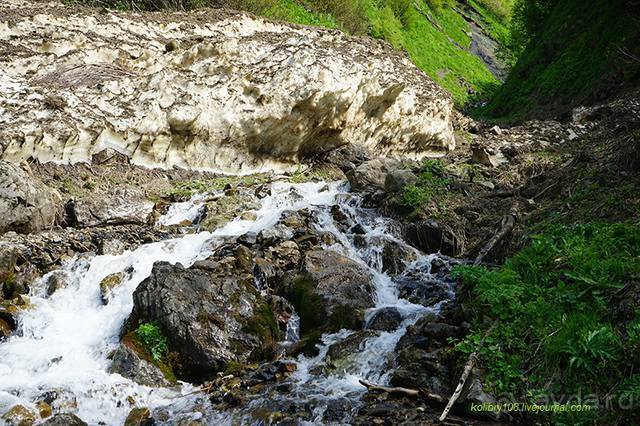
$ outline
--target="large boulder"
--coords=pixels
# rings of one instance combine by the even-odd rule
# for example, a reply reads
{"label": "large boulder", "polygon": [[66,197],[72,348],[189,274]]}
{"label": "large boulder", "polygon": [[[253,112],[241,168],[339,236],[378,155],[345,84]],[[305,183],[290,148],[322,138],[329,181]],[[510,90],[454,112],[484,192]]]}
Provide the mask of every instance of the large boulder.
{"label": "large boulder", "polygon": [[44,421],[41,425],[45,426],[87,426],[87,423],[83,421],[75,415],[71,413],[61,413],[53,416]]}
{"label": "large boulder", "polygon": [[78,200],[74,200],[71,205],[71,210],[74,223],[81,227],[85,227],[109,225],[138,224],[145,224],[149,221],[154,208],[154,203],[146,199],[143,192],[137,188],[124,186],[126,187],[116,187],[108,195],[102,195],[88,196]]}
{"label": "large boulder", "polygon": [[[6,159],[69,162],[90,161],[93,155],[110,147],[130,157],[134,164],[170,168],[174,166],[235,172],[290,168],[298,158],[319,155],[345,144],[363,144],[376,156],[403,155],[419,158],[445,152],[454,145],[451,98],[405,56],[381,41],[350,37],[338,31],[273,22],[247,14],[222,10],[200,10],[189,14],[164,12],[161,19],[154,13],[117,12],[56,4],[43,9],[37,1],[5,0],[0,7],[3,24],[0,43],[7,52],[0,73],[0,112],[0,135]],[[107,27],[109,32],[86,30]]]}
{"label": "large boulder", "polygon": [[58,193],[33,177],[25,164],[26,170],[16,165],[0,160],[0,234],[10,230],[22,233],[36,232],[50,227],[54,224],[62,209],[61,198]]}
{"label": "large boulder", "polygon": [[285,280],[281,290],[287,299],[293,304],[301,319],[301,331],[304,333],[326,327],[332,330],[343,328],[352,329],[361,329],[364,318],[364,311],[374,306],[375,302],[374,297],[375,292],[371,273],[363,266],[348,258],[332,250],[325,250],[315,249],[307,252],[302,263],[302,273]]}
{"label": "large boulder", "polygon": [[374,159],[364,162],[354,169],[347,172],[346,175],[353,191],[360,192],[367,192],[384,191],[387,174],[396,170],[402,166],[398,161],[391,159]]}
{"label": "large boulder", "polygon": [[264,299],[254,285],[254,279],[250,271],[239,269],[235,258],[225,258],[219,261],[209,260],[199,261],[189,268],[164,262],[155,263],[150,277],[140,284],[134,293],[134,308],[132,317],[140,321],[157,323],[166,332],[171,349],[180,355],[178,375],[193,381],[201,381],[224,369],[230,361],[242,363],[268,356],[279,336],[278,324],[273,310]]}
{"label": "large boulder", "polygon": [[140,358],[136,352],[125,344],[121,344],[110,356],[112,363],[109,369],[109,373],[116,373],[133,381],[142,385],[155,387],[166,386],[170,384],[162,372],[158,367],[147,361]]}

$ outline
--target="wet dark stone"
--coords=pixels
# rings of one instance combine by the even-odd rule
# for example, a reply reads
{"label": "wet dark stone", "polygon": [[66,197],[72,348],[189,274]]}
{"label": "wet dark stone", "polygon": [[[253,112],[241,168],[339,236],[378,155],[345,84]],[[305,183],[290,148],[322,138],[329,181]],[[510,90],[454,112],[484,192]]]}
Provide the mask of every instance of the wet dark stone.
{"label": "wet dark stone", "polygon": [[374,313],[366,325],[367,329],[383,331],[394,331],[399,327],[403,319],[397,308],[393,307],[387,307],[381,309]]}
{"label": "wet dark stone", "polygon": [[428,220],[407,224],[404,232],[406,240],[412,244],[417,248],[429,254],[439,252],[448,256],[456,256],[461,250],[461,244],[459,239],[449,227],[443,227],[433,220],[429,219]]}

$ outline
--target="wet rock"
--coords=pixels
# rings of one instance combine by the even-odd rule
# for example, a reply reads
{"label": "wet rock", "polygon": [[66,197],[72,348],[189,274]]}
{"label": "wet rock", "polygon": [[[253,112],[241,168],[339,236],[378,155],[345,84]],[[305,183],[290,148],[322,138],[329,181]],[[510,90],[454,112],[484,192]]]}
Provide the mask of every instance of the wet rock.
{"label": "wet rock", "polygon": [[190,269],[160,261],[154,265],[151,275],[139,285],[134,294],[133,317],[145,321],[155,321],[165,330],[171,347],[180,355],[181,370],[177,373],[188,379],[200,382],[219,371],[223,370],[228,362],[232,361],[245,363],[249,360],[256,360],[270,356],[279,333],[274,313],[254,285],[254,278],[252,274],[238,270],[235,259],[209,260],[196,262]]}
{"label": "wet rock", "polygon": [[367,329],[383,331],[394,331],[399,327],[403,319],[401,314],[397,308],[393,307],[386,307],[376,311],[368,321],[366,325]]}
{"label": "wet rock", "polygon": [[354,261],[332,250],[312,250],[307,252],[303,261],[302,274],[295,277],[285,282],[282,290],[285,296],[295,307],[301,318],[301,328],[303,333],[315,328],[327,326],[335,330],[342,328],[353,329],[359,329],[362,325],[364,310],[374,305],[374,288],[372,282],[372,277],[368,270]]}
{"label": "wet rock", "polygon": [[146,199],[143,192],[137,188],[124,186],[112,189],[110,193],[106,195],[94,196],[88,196],[78,200],[74,200],[71,204],[70,209],[72,217],[71,222],[80,227],[89,227],[109,225],[140,224],[147,224],[151,217],[154,207],[154,203]]}
{"label": "wet rock", "polygon": [[271,246],[279,242],[289,240],[293,238],[294,234],[293,230],[287,226],[283,224],[278,224],[274,226],[263,230],[258,234],[258,242],[264,246]]}
{"label": "wet rock", "polygon": [[374,159],[363,163],[346,174],[353,191],[360,192],[365,192],[372,193],[378,190],[384,191],[385,187],[386,175],[390,172],[400,167],[400,163],[395,160],[389,159]]}
{"label": "wet rock", "polygon": [[251,247],[256,244],[257,240],[257,234],[254,232],[249,232],[244,234],[237,238],[237,242],[244,245],[248,247]]}
{"label": "wet rock", "polygon": [[151,426],[155,425],[155,420],[151,417],[151,413],[149,409],[145,407],[141,408],[133,408],[128,415],[124,423],[124,426]]}
{"label": "wet rock", "polygon": [[413,326],[419,328],[419,333],[424,336],[437,342],[446,343],[449,339],[461,337],[464,331],[461,327],[456,326],[444,323],[433,322],[429,322],[423,325],[419,322]]}
{"label": "wet rock", "polygon": [[234,252],[234,256],[236,260],[236,264],[239,270],[246,273],[251,273],[253,269],[254,265],[254,254],[250,249],[243,245],[238,245]]}
{"label": "wet rock", "polygon": [[62,204],[60,195],[54,190],[46,186],[41,182],[33,177],[25,163],[26,171],[18,166],[0,160],[0,234],[11,230],[20,233],[31,233],[52,227],[62,212]]}
{"label": "wet rock", "polygon": [[332,206],[330,211],[335,224],[340,230],[344,231],[348,229],[353,226],[353,222],[351,219],[338,204]]}
{"label": "wet rock", "polygon": [[387,238],[383,238],[382,241],[383,246],[382,255],[382,271],[392,275],[396,275],[401,273],[405,270],[406,266],[417,259],[417,255],[413,249],[397,241]]}
{"label": "wet rock", "polygon": [[420,222],[410,223],[405,226],[404,234],[407,241],[414,245],[417,248],[429,254],[435,253],[439,252],[446,255],[454,257],[462,251],[462,245],[461,241],[449,227],[442,226],[433,220],[429,219]]}
{"label": "wet rock", "polygon": [[346,173],[355,168],[364,162],[371,160],[371,153],[365,148],[361,146],[349,144],[333,150],[326,155],[325,160],[326,161],[337,166],[342,172]]}
{"label": "wet rock", "polygon": [[395,193],[403,191],[406,186],[416,185],[418,179],[414,173],[410,170],[404,169],[392,171],[386,175],[384,188],[386,192]]}
{"label": "wet rock", "polygon": [[294,229],[298,229],[302,228],[306,226],[305,219],[298,211],[293,211],[287,210],[289,211],[284,211],[281,215],[280,223],[289,228]]}
{"label": "wet rock", "polygon": [[70,413],[60,413],[62,414],[57,414],[42,423],[43,426],[87,426],[87,424],[74,414]]}
{"label": "wet rock", "polygon": [[284,241],[273,248],[272,251],[277,267],[283,270],[289,270],[299,265],[301,258],[300,250],[296,242],[292,241]]}
{"label": "wet rock", "polygon": [[0,304],[0,321],[2,321],[6,330],[7,327],[11,331],[15,330],[17,326],[17,322],[16,318],[19,311],[19,308],[12,303],[8,302],[3,302],[5,303]]}
{"label": "wet rock", "polygon": [[46,291],[48,296],[50,296],[58,290],[66,287],[68,283],[67,281],[68,277],[65,271],[55,271],[48,277],[46,285]]}
{"label": "wet rock", "polygon": [[52,416],[52,407],[47,403],[43,401],[41,401],[36,404],[39,414],[42,419],[44,419],[48,418]]}
{"label": "wet rock", "polygon": [[127,244],[119,239],[107,239],[102,241],[99,247],[99,254],[104,255],[110,255],[117,256],[122,254],[127,248]]}
{"label": "wet rock", "polygon": [[12,333],[13,331],[9,324],[5,321],[2,319],[0,319],[0,342],[5,339],[9,337]]}
{"label": "wet rock", "polygon": [[409,277],[403,276],[398,279],[399,296],[413,303],[429,307],[437,303],[450,298],[451,296],[448,284],[439,279],[431,278],[426,278],[419,276]]}
{"label": "wet rock", "polygon": [[353,362],[355,357],[364,346],[366,340],[373,337],[378,336],[379,333],[375,330],[362,330],[351,334],[338,342],[331,345],[327,351],[326,360],[331,369],[344,370]]}
{"label": "wet rock", "polygon": [[121,344],[115,351],[111,353],[109,357],[112,361],[108,371],[111,373],[116,373],[141,385],[154,387],[169,386],[170,384],[160,369],[149,362],[140,358],[135,351],[123,344]]}
{"label": "wet rock", "polygon": [[109,275],[102,279],[99,285],[100,289],[101,297],[103,304],[108,304],[110,296],[113,290],[121,284],[124,278],[125,273],[121,272],[117,272]]}
{"label": "wet rock", "polygon": [[416,389],[424,389],[429,392],[441,395],[445,398],[449,397],[452,391],[449,385],[449,371],[445,363],[441,361],[442,354],[440,350],[432,351],[410,346],[402,349],[396,349],[396,361],[397,367],[392,376],[391,381],[391,385]]}
{"label": "wet rock", "polygon": [[38,416],[32,411],[21,405],[15,405],[0,417],[1,420],[3,420],[5,425],[10,426],[29,426],[34,424]]}
{"label": "wet rock", "polygon": [[206,211],[205,216],[201,224],[201,228],[205,230],[212,231],[225,225],[236,217],[240,212],[258,209],[260,206],[256,199],[249,193],[244,191],[228,195],[225,195],[213,201],[206,203]]}
{"label": "wet rock", "polygon": [[269,184],[262,184],[257,187],[254,192],[255,197],[259,199],[263,199],[272,194],[271,189],[271,185]]}

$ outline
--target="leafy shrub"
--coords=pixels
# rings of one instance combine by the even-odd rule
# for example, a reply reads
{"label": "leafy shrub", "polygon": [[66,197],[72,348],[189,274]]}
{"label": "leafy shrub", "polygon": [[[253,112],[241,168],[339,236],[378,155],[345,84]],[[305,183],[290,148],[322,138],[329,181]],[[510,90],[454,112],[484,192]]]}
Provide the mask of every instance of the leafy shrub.
{"label": "leafy shrub", "polygon": [[478,349],[480,340],[485,337],[479,356],[487,371],[488,386],[496,393],[511,392],[518,398],[533,400],[545,388],[557,394],[592,393],[607,395],[619,386],[618,393],[640,390],[629,377],[640,362],[636,354],[640,343],[640,318],[625,325],[616,322],[610,301],[618,291],[640,276],[640,225],[597,223],[571,227],[548,227],[544,234],[533,237],[530,245],[497,269],[465,266],[456,268],[454,273],[470,291],[469,303],[476,319],[473,332],[457,345],[458,350],[466,354]]}
{"label": "leafy shrub", "polygon": [[434,197],[439,194],[442,189],[448,184],[448,180],[444,178],[444,168],[441,162],[437,160],[428,160],[424,164],[416,185],[407,186],[404,190],[402,200],[402,204],[408,207],[415,208],[422,206]]}
{"label": "leafy shrub", "polygon": [[167,340],[159,326],[155,323],[142,323],[136,330],[136,336],[149,352],[153,360],[157,362],[161,361],[168,353],[168,345]]}

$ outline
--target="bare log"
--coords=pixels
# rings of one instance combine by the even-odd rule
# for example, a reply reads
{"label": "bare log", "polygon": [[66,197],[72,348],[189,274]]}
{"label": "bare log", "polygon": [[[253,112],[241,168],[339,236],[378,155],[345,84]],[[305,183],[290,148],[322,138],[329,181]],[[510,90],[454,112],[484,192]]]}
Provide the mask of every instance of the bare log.
{"label": "bare log", "polygon": [[446,399],[439,395],[419,390],[407,388],[399,387],[390,387],[371,383],[365,380],[360,379],[359,383],[364,386],[370,391],[379,392],[383,392],[402,395],[412,397],[422,397],[432,402],[443,404],[446,402]]}
{"label": "bare log", "polygon": [[515,225],[516,221],[515,215],[510,213],[504,216],[502,220],[500,229],[498,231],[487,243],[482,249],[474,261],[474,265],[478,265],[482,263],[484,259],[491,250],[512,231]]}
{"label": "bare log", "polygon": [[456,389],[449,400],[444,410],[439,419],[440,422],[444,421],[452,407],[459,397],[463,389],[469,375],[471,371],[475,365],[477,360],[477,353],[473,352],[469,357],[459,381]]}

